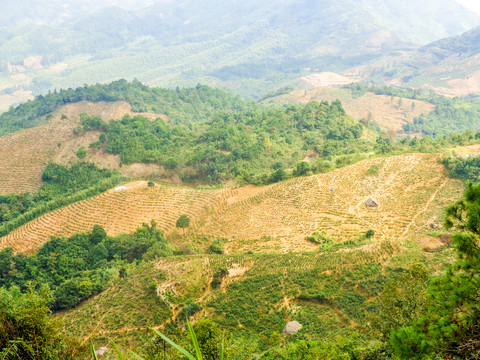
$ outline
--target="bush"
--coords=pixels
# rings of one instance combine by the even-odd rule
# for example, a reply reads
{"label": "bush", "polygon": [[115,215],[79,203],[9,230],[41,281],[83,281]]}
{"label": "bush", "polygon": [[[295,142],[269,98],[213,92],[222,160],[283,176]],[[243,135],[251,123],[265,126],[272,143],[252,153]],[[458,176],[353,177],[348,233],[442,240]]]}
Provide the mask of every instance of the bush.
{"label": "bush", "polygon": [[210,253],[219,254],[223,254],[224,252],[224,244],[226,240],[222,238],[217,238],[209,247],[209,249]]}
{"label": "bush", "polygon": [[315,232],[310,236],[305,237],[306,240],[321,245],[320,249],[325,249],[335,243],[335,240],[327,237],[325,232],[321,231],[323,232]]}
{"label": "bush", "polygon": [[76,155],[79,159],[84,159],[86,156],[87,152],[85,148],[85,147],[81,146],[83,147],[81,147],[77,150]]}

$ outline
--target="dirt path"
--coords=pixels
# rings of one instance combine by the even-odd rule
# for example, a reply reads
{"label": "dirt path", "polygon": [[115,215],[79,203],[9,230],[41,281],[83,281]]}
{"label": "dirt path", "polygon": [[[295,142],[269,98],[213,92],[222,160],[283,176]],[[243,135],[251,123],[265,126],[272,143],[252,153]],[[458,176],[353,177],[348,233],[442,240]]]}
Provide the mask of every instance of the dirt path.
{"label": "dirt path", "polygon": [[382,228],[378,228],[375,224],[361,217],[359,213],[359,207],[366,202],[362,199],[355,207],[353,210],[349,208],[348,211],[355,216],[362,222],[366,224],[376,232],[380,232],[382,235],[382,240],[386,239],[387,238],[387,234],[386,233]]}
{"label": "dirt path", "polygon": [[428,208],[433,201],[440,190],[448,183],[449,179],[447,179],[441,184],[428,200],[424,207],[418,211],[407,226],[405,230],[401,235],[401,238],[405,237],[409,231],[411,227],[416,221],[418,217],[419,216],[428,209]]}

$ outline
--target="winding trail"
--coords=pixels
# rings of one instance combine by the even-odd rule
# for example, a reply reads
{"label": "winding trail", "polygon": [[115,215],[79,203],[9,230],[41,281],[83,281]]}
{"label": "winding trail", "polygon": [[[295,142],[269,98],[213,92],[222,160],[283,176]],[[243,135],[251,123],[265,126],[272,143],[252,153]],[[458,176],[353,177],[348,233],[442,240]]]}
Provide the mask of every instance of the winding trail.
{"label": "winding trail", "polygon": [[411,227],[416,221],[416,220],[422,213],[426,211],[435,198],[439,191],[448,183],[449,179],[446,179],[436,190],[429,199],[426,203],[424,207],[418,211],[407,226],[405,230],[401,235],[402,238],[406,236],[408,233]]}

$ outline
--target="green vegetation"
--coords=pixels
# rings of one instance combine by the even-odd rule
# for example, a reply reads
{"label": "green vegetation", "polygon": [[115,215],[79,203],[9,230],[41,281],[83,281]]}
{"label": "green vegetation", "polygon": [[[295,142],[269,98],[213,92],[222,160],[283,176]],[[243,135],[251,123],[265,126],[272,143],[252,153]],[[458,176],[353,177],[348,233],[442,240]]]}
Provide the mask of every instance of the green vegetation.
{"label": "green vegetation", "polygon": [[368,92],[372,92],[378,95],[382,95],[397,96],[401,98],[417,99],[432,103],[436,106],[432,112],[414,119],[414,123],[408,123],[403,126],[405,134],[412,134],[419,133],[436,137],[444,135],[449,135],[455,132],[464,132],[470,129],[476,131],[480,130],[480,98],[475,96],[448,98],[437,94],[430,90],[417,90],[409,88],[402,88],[391,86],[371,86],[359,83],[344,86],[351,90],[354,96],[360,96]]}
{"label": "green vegetation", "polygon": [[443,163],[449,171],[449,176],[453,178],[457,178],[467,182],[471,181],[476,182],[480,182],[480,156],[471,156],[467,158],[455,157],[448,157],[443,160]]}
{"label": "green vegetation", "polygon": [[152,221],[151,225],[144,224],[131,235],[121,235],[115,238],[108,237],[104,229],[98,225],[94,226],[92,232],[77,234],[67,239],[62,237],[54,238],[40,247],[37,253],[31,256],[20,254],[14,255],[12,248],[5,248],[0,251],[0,286],[7,288],[17,287],[23,291],[27,291],[33,286],[39,288],[47,284],[54,293],[50,303],[54,310],[59,310],[72,308],[84,300],[103,290],[108,282],[116,273],[118,268],[122,266],[122,261],[131,262],[143,259],[151,259],[171,255],[172,251],[161,231],[156,228],[156,224]]}
{"label": "green vegetation", "polygon": [[43,184],[38,192],[34,193],[0,195],[0,236],[5,235],[14,229],[43,214],[61,207],[87,198],[96,195],[113,187],[126,179],[115,171],[104,169],[98,169],[93,163],[79,162],[69,167],[65,167],[57,164],[51,163],[47,165],[42,175]]}
{"label": "green vegetation", "polygon": [[17,287],[13,287],[8,290],[3,287],[0,290],[0,324],[0,358],[7,360],[18,360],[22,359],[35,360],[39,360],[44,359],[49,360],[74,359],[72,349],[68,348],[68,343],[65,339],[59,332],[59,322],[51,317],[48,305],[51,299],[50,294],[47,287],[43,287],[38,293],[30,289],[25,293],[21,293]]}
{"label": "green vegetation", "polygon": [[[66,329],[86,339],[99,327],[108,324],[98,334],[118,331],[118,344],[137,351],[145,359],[161,359],[163,340],[172,345],[164,352],[171,359],[178,358],[179,346],[192,356],[201,352],[206,359],[215,359],[220,352],[219,342],[225,342],[225,359],[244,359],[258,353],[265,359],[389,359],[446,357],[448,353],[464,359],[467,350],[478,354],[476,326],[479,310],[474,302],[478,293],[478,221],[480,189],[470,186],[465,199],[449,209],[450,225],[471,233],[453,238],[460,259],[445,273],[445,265],[452,261],[449,249],[427,254],[413,243],[374,242],[375,232],[371,230],[357,234],[355,240],[338,243],[323,232],[315,232],[305,240],[319,244],[316,253],[266,254],[225,254],[226,239],[195,237],[189,245],[204,249],[205,255],[188,255],[193,251],[173,250],[154,222],[142,226],[133,234],[109,237],[101,226],[94,226],[91,232],[73,235],[69,239],[54,237],[34,255],[13,254],[12,248],[0,250],[0,294],[21,305],[0,307],[0,316],[11,319],[0,325],[0,334],[9,333],[10,324],[21,324],[22,309],[30,309],[24,294],[43,292],[45,284],[51,289],[50,297],[32,308],[46,332],[37,350],[31,350],[29,337],[22,343],[8,337],[0,349],[13,359],[19,358],[11,351],[26,348],[44,358],[62,358],[58,354],[73,348],[58,340],[55,328],[50,328],[50,309],[57,311],[74,308],[95,324],[73,319]],[[253,104],[229,102],[218,112],[214,109],[215,97],[210,88],[196,87],[196,93],[205,95],[204,100],[181,102],[175,110],[172,104],[169,123],[159,119],[153,121],[141,116],[127,116],[107,123],[94,116],[81,115],[83,131],[100,130],[101,134],[94,146],[121,156],[122,163],[144,162],[162,165],[168,172],[181,174],[184,180],[200,180],[219,183],[226,179],[263,184],[332,169],[368,156],[384,156],[395,152],[418,151],[435,151],[453,144],[469,144],[480,137],[473,131],[448,136],[396,139],[383,137],[367,140],[362,125],[347,116],[338,101],[265,109]],[[5,232],[40,214],[114,186],[121,178],[116,172],[98,169],[90,163],[79,162],[69,167],[49,163],[42,176],[44,183],[37,194],[7,195],[0,197],[1,232]],[[478,161],[474,158],[444,160],[452,174],[465,180],[478,180]],[[195,326],[198,344],[193,347],[184,328],[186,319],[197,320],[206,313],[211,320],[198,320]],[[304,326],[297,334],[280,334],[286,322],[296,319]],[[383,169],[380,163],[362,172],[370,180]],[[152,339],[141,331],[163,325],[162,334]],[[183,214],[177,219],[176,228],[187,229],[191,220]],[[124,330],[135,335],[122,335],[128,316],[136,328]],[[134,92],[142,90],[139,84],[120,82]],[[198,105],[196,117],[187,116],[191,104]],[[115,351],[120,358],[125,357],[115,344]],[[183,90],[170,92],[178,97]],[[310,161],[302,161],[308,153]]]}
{"label": "green vegetation", "polygon": [[327,248],[334,243],[335,243],[335,239],[329,238],[326,236],[325,232],[315,232],[310,236],[305,237],[305,240],[321,245],[321,249],[325,249]]}
{"label": "green vegetation", "polygon": [[235,178],[245,182],[260,184],[281,180],[286,177],[278,163],[283,163],[292,168],[295,164],[294,176],[307,175],[311,169],[308,163],[300,162],[307,150],[313,150],[325,157],[348,155],[373,149],[370,143],[360,139],[363,129],[361,125],[345,114],[340,102],[336,101],[331,104],[312,102],[304,106],[292,105],[285,108],[265,110],[257,106],[249,110],[230,112],[216,112],[209,121],[191,123],[187,126],[167,123],[160,119],[153,121],[141,116],[132,117],[127,115],[119,120],[113,120],[108,123],[99,123],[100,119],[93,117],[83,117],[82,123],[85,129],[101,128],[106,135],[106,152],[119,154],[123,163],[127,164],[135,162],[157,163],[170,170],[178,169],[185,181],[197,179],[210,182]]}
{"label": "green vegetation", "polygon": [[[250,107],[249,103],[244,101],[239,97],[223,90],[198,85],[194,88],[171,90],[147,87],[136,80],[129,82],[125,80],[119,80],[105,85],[101,84],[51,92],[45,95],[39,95],[33,100],[22,104],[0,115],[0,136],[23,129],[36,126],[48,121],[48,115],[64,105],[85,100],[93,102],[106,101],[117,101],[121,100],[128,101],[135,112],[151,112],[168,116],[172,124],[188,124],[199,121],[205,121],[217,111],[242,110]],[[89,128],[96,128],[96,123],[88,123]]]}
{"label": "green vegetation", "polygon": [[479,212],[480,206],[480,186],[470,184],[464,194],[464,198],[448,208],[446,225],[462,231],[454,235],[452,240],[457,251],[457,261],[441,276],[431,281],[428,289],[425,310],[421,312],[421,316],[415,316],[410,323],[393,332],[391,336],[391,344],[396,354],[402,358],[440,358],[449,357],[463,359],[474,359],[480,355],[478,320],[480,316],[480,310],[477,299],[480,292],[480,283],[478,275],[480,268],[480,249],[478,244],[480,232]]}
{"label": "green vegetation", "polygon": [[177,219],[176,223],[176,227],[179,228],[183,229],[184,232],[185,230],[185,229],[189,227],[190,223],[190,219],[187,215],[183,214]]}

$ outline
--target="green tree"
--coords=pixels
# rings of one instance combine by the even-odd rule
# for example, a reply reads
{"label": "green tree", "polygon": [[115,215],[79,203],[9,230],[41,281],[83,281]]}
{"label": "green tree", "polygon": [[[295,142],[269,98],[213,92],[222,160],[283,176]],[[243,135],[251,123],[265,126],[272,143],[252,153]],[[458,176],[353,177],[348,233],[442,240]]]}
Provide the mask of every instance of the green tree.
{"label": "green tree", "polygon": [[220,330],[216,324],[212,320],[208,319],[200,319],[194,326],[195,333],[197,337],[198,341],[204,360],[217,360],[220,352],[220,348],[222,341],[221,339],[222,335]]}
{"label": "green tree", "polygon": [[86,156],[87,152],[85,148],[85,147],[81,146],[83,147],[81,147],[77,150],[76,154],[79,159],[84,159]]}
{"label": "green tree", "polygon": [[452,240],[457,252],[457,260],[446,272],[443,276],[432,281],[428,293],[429,305],[424,316],[419,320],[394,332],[391,337],[391,343],[397,355],[401,358],[422,358],[429,357],[469,359],[475,359],[480,358],[480,291],[480,249],[479,245],[480,233],[480,185],[469,184],[462,199],[451,206],[447,208],[446,226],[461,231],[453,236]]}
{"label": "green tree", "polygon": [[427,302],[427,294],[429,274],[424,265],[417,264],[412,266],[399,277],[388,282],[379,298],[380,302],[381,315],[383,319],[381,326],[383,332],[387,340],[391,331],[410,324],[414,320],[418,319],[423,315]]}
{"label": "green tree", "polygon": [[40,293],[36,293],[31,290],[26,294],[22,294],[18,288],[14,287],[9,290],[1,287],[0,292],[0,335],[0,358],[6,360],[53,360],[60,359],[60,352],[64,346],[64,342],[58,331],[60,325],[52,318],[48,305],[49,301],[51,300],[48,289],[44,288]]}
{"label": "green tree", "polygon": [[98,244],[108,237],[106,232],[102,226],[96,224],[95,226],[94,224],[92,231],[89,236],[89,239],[91,243],[95,245]]}
{"label": "green tree", "polygon": [[283,168],[279,168],[272,173],[268,179],[269,184],[270,183],[274,183],[285,180],[287,177],[287,175]]}
{"label": "green tree", "polygon": [[311,173],[311,169],[310,164],[304,161],[303,161],[296,163],[296,169],[293,170],[293,175],[296,176],[300,176],[307,175]]}
{"label": "green tree", "polygon": [[183,229],[183,233],[185,236],[185,229],[189,227],[190,223],[190,219],[187,215],[183,214],[177,219],[176,223],[176,227],[178,228],[182,228]]}

